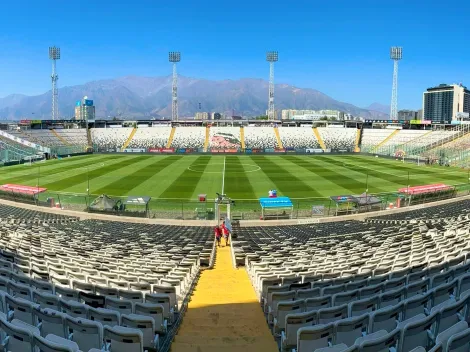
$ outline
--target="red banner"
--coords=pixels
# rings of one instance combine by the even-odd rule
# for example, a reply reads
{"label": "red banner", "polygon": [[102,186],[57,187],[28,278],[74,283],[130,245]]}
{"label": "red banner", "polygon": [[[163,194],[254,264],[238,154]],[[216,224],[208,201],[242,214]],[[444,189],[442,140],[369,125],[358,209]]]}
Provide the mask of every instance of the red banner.
{"label": "red banner", "polygon": [[275,153],[284,153],[285,151],[285,149],[283,149],[277,148],[276,150],[275,148]]}
{"label": "red banner", "polygon": [[158,148],[149,148],[149,152],[155,153],[159,153],[162,151]]}
{"label": "red banner", "polygon": [[451,190],[453,187],[443,184],[430,184],[432,185],[428,185],[409,187],[405,187],[398,190],[400,193],[413,194],[419,194],[430,193],[440,191]]}
{"label": "red banner", "polygon": [[159,150],[163,153],[172,153],[176,150],[173,148],[162,148]]}
{"label": "red banner", "polygon": [[5,184],[1,186],[0,187],[0,191],[10,192],[14,193],[30,195],[34,195],[36,194],[46,192],[47,188],[34,187],[14,184]]}
{"label": "red banner", "polygon": [[224,152],[227,153],[237,153],[238,151],[238,149],[225,149]]}

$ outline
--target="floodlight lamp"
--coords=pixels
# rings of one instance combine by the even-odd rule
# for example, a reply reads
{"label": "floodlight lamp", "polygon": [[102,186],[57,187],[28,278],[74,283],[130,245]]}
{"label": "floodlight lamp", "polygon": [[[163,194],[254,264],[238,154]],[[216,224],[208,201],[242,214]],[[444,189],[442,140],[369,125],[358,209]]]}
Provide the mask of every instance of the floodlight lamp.
{"label": "floodlight lamp", "polygon": [[60,59],[60,48],[58,47],[52,46],[54,47],[49,47],[49,59],[53,60],[57,60]]}
{"label": "floodlight lamp", "polygon": [[172,62],[180,62],[181,58],[181,53],[179,52],[169,52],[169,61]]}
{"label": "floodlight lamp", "polygon": [[276,51],[268,51],[266,54],[266,60],[269,62],[277,62],[278,60],[278,52]]}
{"label": "floodlight lamp", "polygon": [[393,60],[401,60],[402,58],[402,47],[391,47],[390,52],[390,58]]}

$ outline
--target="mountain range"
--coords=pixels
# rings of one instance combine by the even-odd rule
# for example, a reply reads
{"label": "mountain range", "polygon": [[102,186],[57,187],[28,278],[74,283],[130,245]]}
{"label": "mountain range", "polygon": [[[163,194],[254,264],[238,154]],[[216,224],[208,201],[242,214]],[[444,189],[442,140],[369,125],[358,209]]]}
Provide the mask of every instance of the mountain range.
{"label": "mountain range", "polygon": [[[79,85],[59,88],[59,109],[61,118],[73,117],[75,102],[86,96],[95,101],[96,118],[108,118],[116,116],[123,118],[159,118],[171,116],[171,76],[157,77],[146,77],[129,76],[119,78],[94,81]],[[197,111],[205,111],[225,113],[229,116],[236,115],[251,117],[266,114],[269,84],[266,80],[249,78],[236,80],[222,80],[216,81],[178,76],[179,117],[193,117]],[[287,84],[275,84],[275,99],[276,109],[310,109],[314,110],[329,109],[338,110],[357,116],[373,119],[381,119],[389,117],[384,109],[375,109],[374,104],[369,108],[362,108],[343,102],[338,101],[317,90],[308,88],[300,88]],[[43,94],[35,96],[28,96],[20,94],[13,94],[0,99],[0,119],[49,119],[51,115],[51,90]]]}

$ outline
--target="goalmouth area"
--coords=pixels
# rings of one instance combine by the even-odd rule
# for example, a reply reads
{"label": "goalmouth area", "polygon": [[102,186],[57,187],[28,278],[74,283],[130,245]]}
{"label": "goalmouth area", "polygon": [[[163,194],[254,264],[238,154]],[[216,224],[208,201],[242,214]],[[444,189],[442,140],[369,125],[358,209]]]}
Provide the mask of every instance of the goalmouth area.
{"label": "goalmouth area", "polygon": [[[15,184],[45,188],[46,192],[39,194],[39,201],[45,202],[52,199],[64,209],[85,210],[92,201],[103,194],[115,199],[125,199],[129,196],[150,196],[149,211],[150,217],[184,219],[198,219],[204,214],[209,217],[214,207],[214,199],[218,194],[225,194],[236,202],[231,214],[242,219],[259,219],[261,215],[259,198],[267,197],[269,190],[276,189],[278,195],[289,197],[293,204],[293,216],[298,218],[331,215],[338,210],[338,205],[329,197],[343,195],[360,195],[364,193],[378,197],[384,207],[398,198],[397,190],[409,187],[440,183],[454,187],[458,195],[469,195],[469,171],[451,167],[419,165],[398,160],[362,155],[227,155],[144,155],[94,154],[25,165],[10,166],[0,169],[0,184]],[[198,201],[201,194],[208,195],[205,202]]]}

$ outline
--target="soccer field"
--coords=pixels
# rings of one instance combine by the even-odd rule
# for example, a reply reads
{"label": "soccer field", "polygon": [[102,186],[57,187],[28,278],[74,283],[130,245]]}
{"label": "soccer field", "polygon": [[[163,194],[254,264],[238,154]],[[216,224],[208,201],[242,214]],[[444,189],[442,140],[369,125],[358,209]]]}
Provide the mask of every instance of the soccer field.
{"label": "soccer field", "polygon": [[147,195],[153,198],[168,199],[195,200],[199,194],[207,194],[209,199],[215,198],[216,192],[226,194],[233,199],[253,200],[267,196],[269,189],[276,189],[279,195],[299,199],[323,197],[345,194],[359,194],[365,192],[367,187],[369,193],[393,192],[408,185],[422,185],[441,182],[452,185],[469,183],[468,172],[456,168],[433,166],[419,166],[395,160],[358,155],[314,155],[310,156],[288,155],[226,155],[128,155],[96,154],[37,163],[32,165],[19,165],[0,168],[0,184],[10,183],[35,186],[45,187],[50,192],[58,192],[78,194],[86,194],[89,182],[91,195],[106,194],[112,196],[123,196],[127,195],[142,196]]}

